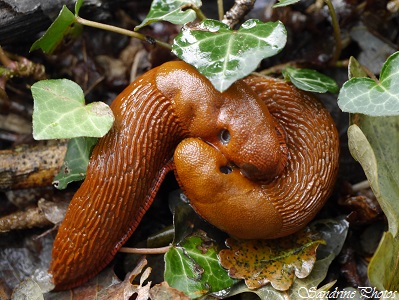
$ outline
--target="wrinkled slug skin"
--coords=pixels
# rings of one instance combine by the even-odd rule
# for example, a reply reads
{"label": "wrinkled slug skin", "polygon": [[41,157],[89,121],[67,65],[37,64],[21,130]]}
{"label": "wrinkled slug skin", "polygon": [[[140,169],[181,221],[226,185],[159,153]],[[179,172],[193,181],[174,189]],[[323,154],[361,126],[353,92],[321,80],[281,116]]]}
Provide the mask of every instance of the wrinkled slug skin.
{"label": "wrinkled slug skin", "polygon": [[311,95],[301,91],[281,80],[251,76],[245,80],[266,104],[270,112],[285,130],[288,150],[288,162],[282,173],[266,183],[250,181],[241,174],[239,168],[235,168],[228,174],[221,172],[220,167],[228,165],[228,161],[221,152],[199,139],[186,139],[179,144],[174,154],[175,172],[181,185],[197,213],[210,223],[237,238],[248,239],[264,239],[282,237],[298,231],[311,221],[324,204],[331,193],[337,176],[339,155],[339,140],[335,124],[326,109]]}
{"label": "wrinkled slug skin", "polygon": [[[276,122],[258,96],[242,80],[236,83],[223,93],[217,92],[210,83],[192,67],[182,62],[170,62],[149,71],[129,85],[111,104],[115,117],[115,122],[110,132],[104,137],[100,139],[93,151],[87,171],[86,178],[72,199],[65,218],[60,227],[53,246],[52,259],[49,271],[52,275],[56,290],[72,288],[86,281],[95,275],[111,261],[117,251],[136,228],[152,201],[164,176],[170,169],[174,151],[179,142],[188,137],[197,137],[212,145],[230,161],[241,168],[248,178],[268,179],[274,177],[286,164],[286,148]],[[231,137],[227,144],[220,141],[221,132],[227,129]]]}

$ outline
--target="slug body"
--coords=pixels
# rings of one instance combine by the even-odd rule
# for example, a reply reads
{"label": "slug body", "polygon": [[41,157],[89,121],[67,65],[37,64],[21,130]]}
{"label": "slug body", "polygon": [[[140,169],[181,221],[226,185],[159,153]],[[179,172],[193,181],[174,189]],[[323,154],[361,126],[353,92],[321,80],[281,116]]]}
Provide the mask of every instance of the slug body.
{"label": "slug body", "polygon": [[195,138],[186,139],[179,144],[174,154],[175,171],[184,190],[196,212],[209,222],[234,237],[246,239],[262,239],[282,237],[298,231],[311,221],[324,204],[330,194],[336,178],[338,169],[339,149],[338,134],[332,118],[323,106],[312,96],[295,88],[282,80],[252,76],[245,80],[266,104],[270,112],[285,130],[289,154],[287,164],[283,171],[269,182],[256,182],[244,177],[238,168],[232,167],[228,173],[222,169],[230,163],[223,154],[203,141]]}
{"label": "slug body", "polygon": [[93,151],[87,171],[86,178],[73,198],[55,239],[49,272],[52,276],[57,290],[75,287],[94,276],[111,261],[117,251],[135,230],[152,201],[165,175],[173,166],[172,160],[175,148],[183,140],[189,137],[195,137],[206,143],[206,148],[210,145],[236,166],[251,180],[270,180],[285,168],[287,157],[287,149],[283,130],[254,91],[242,81],[236,83],[223,93],[216,91],[210,83],[192,67],[182,62],[171,62],[149,71],[132,83],[114,100],[111,106],[115,117],[113,128],[105,137],[101,138]]}

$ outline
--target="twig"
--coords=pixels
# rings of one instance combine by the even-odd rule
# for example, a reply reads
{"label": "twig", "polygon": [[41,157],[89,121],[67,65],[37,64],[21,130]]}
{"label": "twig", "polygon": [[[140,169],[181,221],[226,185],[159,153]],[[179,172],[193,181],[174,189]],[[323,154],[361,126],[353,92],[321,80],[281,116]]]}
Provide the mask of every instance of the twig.
{"label": "twig", "polygon": [[340,31],[339,24],[335,10],[330,0],[324,0],[327,5],[329,9],[331,17],[335,41],[335,49],[332,60],[331,61],[331,65],[335,65],[335,64],[338,60],[340,56],[342,48],[342,44]]}
{"label": "twig", "polygon": [[297,64],[294,62],[288,62],[282,64],[276,65],[258,72],[259,73],[263,75],[277,74],[282,73],[282,71],[286,68],[290,66],[294,66]]}
{"label": "twig", "polygon": [[134,254],[163,254],[167,252],[171,247],[172,246],[164,246],[166,247],[154,248],[139,248],[121,247],[119,250],[119,252]]}
{"label": "twig", "polygon": [[226,13],[222,21],[224,23],[230,27],[232,28],[237,24],[242,21],[242,20],[249,11],[253,8],[255,1],[256,0],[236,0],[235,3],[232,8],[228,11]]}
{"label": "twig", "polygon": [[218,14],[219,20],[223,20],[224,15],[224,11],[223,0],[219,0],[217,1],[218,9]]}
{"label": "twig", "polygon": [[8,58],[8,57],[2,48],[0,46],[0,63],[1,63],[7,68],[11,69],[15,67],[15,62]]}
{"label": "twig", "polygon": [[163,42],[137,32],[132,31],[118,27],[89,20],[84,19],[80,17],[76,17],[76,21],[81,24],[84,25],[96,28],[102,29],[121,34],[125,35],[145,41],[149,43],[150,44],[154,45],[154,44],[165,48],[171,50],[171,45],[167,43]]}
{"label": "twig", "polygon": [[5,233],[3,232],[8,232],[14,230],[25,229],[29,228],[42,227],[53,225],[53,223],[49,221],[43,212],[39,207],[32,207],[22,211],[18,211],[0,218],[0,232]]}
{"label": "twig", "polygon": [[42,143],[35,146],[25,145],[21,145],[11,150],[4,150],[0,151],[0,160],[1,164],[0,169],[0,190],[19,189],[42,186],[51,186],[54,177],[58,172],[62,165],[67,148],[66,142],[52,141],[50,142]]}
{"label": "twig", "polygon": [[352,185],[352,188],[353,192],[357,192],[361,190],[363,190],[369,188],[370,188],[370,184],[369,184],[368,180],[365,180],[356,184]]}

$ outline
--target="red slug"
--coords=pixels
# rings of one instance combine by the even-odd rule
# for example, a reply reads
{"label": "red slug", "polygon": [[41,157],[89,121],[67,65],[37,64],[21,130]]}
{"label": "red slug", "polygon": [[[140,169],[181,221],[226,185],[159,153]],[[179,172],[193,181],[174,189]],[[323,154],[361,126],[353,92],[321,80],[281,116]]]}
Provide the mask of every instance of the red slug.
{"label": "red slug", "polygon": [[215,148],[199,139],[193,138],[186,139],[179,144],[174,155],[175,168],[179,181],[196,212],[209,222],[234,237],[245,239],[261,239],[282,237],[300,230],[312,219],[324,204],[330,194],[337,175],[339,154],[338,134],[332,119],[324,107],[310,95],[297,89],[281,80],[252,76],[245,80],[264,101],[273,117],[277,120],[285,131],[289,153],[288,163],[284,170],[271,181],[265,183],[252,181],[242,175],[239,168],[230,165],[229,161]]}
{"label": "red slug", "polygon": [[270,113],[265,105],[252,89],[242,81],[235,82],[224,94],[216,91],[209,81],[197,72],[194,68],[183,62],[170,62],[149,71],[129,85],[111,104],[115,119],[113,127],[105,137],[101,138],[93,151],[87,171],[86,178],[72,200],[54,242],[51,265],[49,270],[57,290],[75,287],[94,276],[111,261],[117,251],[137,227],[144,214],[150,205],[166,173],[173,168],[173,156],[176,146],[183,140],[189,137],[198,138],[214,147],[231,163],[240,168],[242,174],[253,180],[270,181],[285,169],[288,157],[284,130]]}

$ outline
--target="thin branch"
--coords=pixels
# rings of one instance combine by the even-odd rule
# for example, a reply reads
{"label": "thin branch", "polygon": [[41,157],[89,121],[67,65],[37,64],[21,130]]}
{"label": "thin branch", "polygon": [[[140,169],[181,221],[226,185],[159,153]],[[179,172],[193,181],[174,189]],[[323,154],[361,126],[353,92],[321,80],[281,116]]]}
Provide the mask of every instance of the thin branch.
{"label": "thin branch", "polygon": [[102,29],[121,34],[125,35],[145,41],[151,44],[154,44],[165,48],[171,50],[171,45],[155,39],[151,37],[144,35],[140,33],[121,28],[114,26],[96,22],[94,21],[87,20],[80,17],[76,17],[76,21],[81,24],[84,25],[96,28]]}
{"label": "thin branch", "polygon": [[223,20],[224,15],[224,11],[223,0],[219,0],[217,1],[218,9],[218,14],[219,20]]}
{"label": "thin branch", "polygon": [[253,7],[256,0],[236,0],[235,3],[232,8],[228,11],[226,13],[222,21],[224,23],[230,27],[232,28],[236,25],[242,21],[245,16]]}
{"label": "thin branch", "polygon": [[330,0],[324,0],[328,7],[330,12],[331,17],[335,41],[335,49],[331,63],[333,65],[337,62],[340,56],[342,48],[342,45],[341,36],[339,24],[335,10]]}
{"label": "thin branch", "polygon": [[353,192],[360,192],[358,191],[370,188],[370,185],[368,180],[365,180],[356,184],[352,185],[352,188]]}
{"label": "thin branch", "polygon": [[296,66],[297,64],[294,62],[286,62],[288,63],[278,64],[280,65],[275,65],[269,68],[263,70],[259,72],[257,73],[259,73],[266,76],[272,74],[278,74],[282,73],[283,70],[288,67],[292,66]]}
{"label": "thin branch", "polygon": [[163,254],[167,252],[171,247],[172,246],[164,246],[166,247],[154,248],[139,248],[121,247],[119,250],[119,252],[134,254]]}

